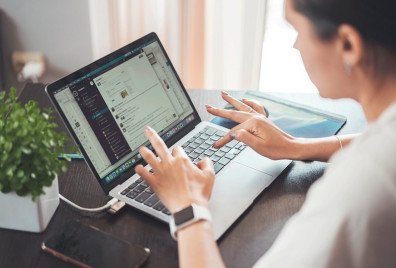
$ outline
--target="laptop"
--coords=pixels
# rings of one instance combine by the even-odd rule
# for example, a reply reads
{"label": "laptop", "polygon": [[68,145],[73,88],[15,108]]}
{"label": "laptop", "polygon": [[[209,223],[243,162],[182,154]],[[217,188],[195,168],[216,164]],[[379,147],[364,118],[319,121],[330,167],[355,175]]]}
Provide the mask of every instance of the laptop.
{"label": "laptop", "polygon": [[123,201],[127,204],[164,222],[169,222],[171,215],[146,182],[133,171],[136,164],[143,164],[149,170],[137,149],[143,145],[153,150],[142,129],[147,125],[156,130],[170,149],[175,146],[182,146],[192,160],[196,163],[204,157],[210,157],[214,163],[216,177],[209,207],[213,220],[213,230],[216,241],[252,203],[255,199],[291,162],[290,160],[273,161],[258,154],[244,144],[234,140],[218,150],[212,147],[213,143],[227,133],[227,129],[209,122],[202,121],[199,116],[156,33],[151,33],[131,43],[59,80],[47,86],[46,91],[83,155],[85,160],[105,194]]}

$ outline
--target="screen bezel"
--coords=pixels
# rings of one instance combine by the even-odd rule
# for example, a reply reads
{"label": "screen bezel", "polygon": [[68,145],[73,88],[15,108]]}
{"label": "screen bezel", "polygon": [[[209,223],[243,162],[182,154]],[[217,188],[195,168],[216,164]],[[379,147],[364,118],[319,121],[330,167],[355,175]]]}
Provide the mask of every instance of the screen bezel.
{"label": "screen bezel", "polygon": [[[107,194],[116,186],[124,182],[135,174],[134,168],[131,168],[112,181],[106,184],[103,179],[100,178],[77,136],[55,98],[55,92],[60,89],[89,73],[99,68],[109,62],[121,56],[142,45],[155,41],[158,43],[175,76],[188,100],[193,110],[194,120],[189,123],[188,125],[166,141],[166,145],[169,147],[176,143],[180,138],[184,136],[198,125],[202,121],[186,90],[182,82],[165,50],[156,33],[152,32],[133,42],[113,52],[78,70],[46,86],[45,90],[62,119],[65,124],[67,129],[83,155],[85,161],[99,183],[103,191]],[[134,165],[141,164],[146,165],[142,158]]]}

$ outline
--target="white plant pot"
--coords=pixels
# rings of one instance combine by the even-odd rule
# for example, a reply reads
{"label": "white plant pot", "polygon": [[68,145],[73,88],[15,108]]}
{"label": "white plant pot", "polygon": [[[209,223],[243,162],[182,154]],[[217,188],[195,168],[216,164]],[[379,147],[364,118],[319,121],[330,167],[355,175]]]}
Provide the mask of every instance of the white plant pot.
{"label": "white plant pot", "polygon": [[41,232],[45,230],[59,204],[59,199],[58,178],[56,177],[50,187],[44,187],[45,195],[40,195],[34,203],[32,200],[32,196],[28,195],[23,197],[19,196],[14,192],[3,194],[5,193],[0,192],[0,228],[2,228],[33,232]]}

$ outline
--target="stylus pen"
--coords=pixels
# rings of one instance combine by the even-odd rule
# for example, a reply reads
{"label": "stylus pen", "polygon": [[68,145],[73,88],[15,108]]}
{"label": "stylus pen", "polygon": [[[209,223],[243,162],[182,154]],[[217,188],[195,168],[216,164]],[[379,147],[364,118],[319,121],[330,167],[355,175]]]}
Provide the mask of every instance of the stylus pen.
{"label": "stylus pen", "polygon": [[83,155],[75,154],[61,154],[56,157],[59,159],[65,159],[66,157],[66,156],[73,160],[74,159],[84,159]]}

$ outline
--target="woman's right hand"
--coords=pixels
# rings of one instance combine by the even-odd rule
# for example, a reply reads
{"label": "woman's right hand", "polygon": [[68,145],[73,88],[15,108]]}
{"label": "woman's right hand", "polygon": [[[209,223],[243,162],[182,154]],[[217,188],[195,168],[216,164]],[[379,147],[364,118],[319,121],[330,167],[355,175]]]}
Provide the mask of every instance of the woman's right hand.
{"label": "woman's right hand", "polygon": [[206,107],[208,112],[216,116],[218,116],[232,120],[240,124],[231,129],[227,134],[213,145],[214,148],[219,148],[234,139],[244,143],[260,154],[272,159],[298,159],[298,147],[297,139],[281,130],[268,119],[262,106],[254,101],[250,100],[244,100],[241,102],[224,92],[222,92],[222,98],[238,110],[237,111],[214,108],[214,107],[207,105]]}

